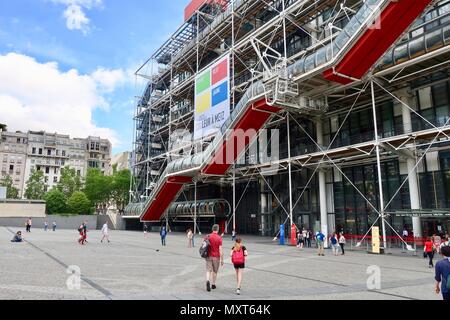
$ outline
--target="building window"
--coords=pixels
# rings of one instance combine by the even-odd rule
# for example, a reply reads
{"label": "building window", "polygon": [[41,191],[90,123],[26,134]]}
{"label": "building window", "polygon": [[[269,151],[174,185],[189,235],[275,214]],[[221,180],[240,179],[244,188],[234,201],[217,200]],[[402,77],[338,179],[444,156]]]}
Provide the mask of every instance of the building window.
{"label": "building window", "polygon": [[34,146],[32,149],[32,154],[36,154],[36,149]]}
{"label": "building window", "polygon": [[48,180],[48,176],[45,176],[45,183],[47,183],[49,179]]}
{"label": "building window", "polygon": [[77,175],[80,176],[81,176],[81,171],[79,170],[77,170]]}
{"label": "building window", "polygon": [[66,156],[66,152],[64,149],[62,152],[62,156],[65,157]]}
{"label": "building window", "polygon": [[55,176],[53,179],[53,182],[56,183],[58,182],[58,177]]}
{"label": "building window", "polygon": [[56,150],[56,156],[59,156],[59,150]]}
{"label": "building window", "polygon": [[39,155],[42,155],[43,153],[43,149],[41,148],[39,148]]}
{"label": "building window", "polygon": [[45,172],[47,174],[51,173],[50,172],[50,167],[46,167]]}
{"label": "building window", "polygon": [[51,149],[47,150],[47,155],[50,156],[51,156],[51,150],[49,150]]}
{"label": "building window", "polygon": [[57,175],[58,173],[58,168],[54,168],[54,174]]}

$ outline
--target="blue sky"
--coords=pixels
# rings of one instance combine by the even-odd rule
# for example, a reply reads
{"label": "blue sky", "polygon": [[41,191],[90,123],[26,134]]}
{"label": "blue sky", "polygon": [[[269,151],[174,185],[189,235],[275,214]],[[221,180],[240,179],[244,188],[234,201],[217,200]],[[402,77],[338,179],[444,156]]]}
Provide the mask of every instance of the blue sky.
{"label": "blue sky", "polygon": [[134,97],[142,93],[142,82],[136,82],[132,74],[142,62],[170,36],[183,23],[183,11],[189,0],[172,0],[168,1],[144,0],[20,0],[10,1],[2,0],[0,4],[0,122],[8,124],[10,130],[43,129],[50,132],[66,133],[72,136],[102,135],[113,140],[115,153],[131,149],[133,130],[132,114],[134,107]]}

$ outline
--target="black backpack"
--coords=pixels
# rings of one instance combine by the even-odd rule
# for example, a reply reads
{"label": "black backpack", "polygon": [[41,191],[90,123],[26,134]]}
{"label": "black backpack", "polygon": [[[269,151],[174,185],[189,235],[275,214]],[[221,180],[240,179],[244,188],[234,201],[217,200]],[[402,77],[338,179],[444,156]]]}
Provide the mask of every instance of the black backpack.
{"label": "black backpack", "polygon": [[201,247],[199,249],[199,253],[201,257],[206,259],[208,257],[208,253],[210,245],[209,235],[203,240]]}

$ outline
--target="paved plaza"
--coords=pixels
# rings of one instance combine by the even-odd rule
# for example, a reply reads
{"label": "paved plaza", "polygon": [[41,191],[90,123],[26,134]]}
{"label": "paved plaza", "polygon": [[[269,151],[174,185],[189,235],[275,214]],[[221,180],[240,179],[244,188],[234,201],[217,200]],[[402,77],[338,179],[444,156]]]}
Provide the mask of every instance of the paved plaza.
{"label": "paved plaza", "polygon": [[[111,244],[100,243],[100,231],[88,232],[88,245],[80,246],[76,241],[78,236],[76,230],[60,230],[56,232],[33,229],[31,234],[25,234],[26,243],[11,244],[13,228],[0,227],[0,299],[87,299],[91,300],[106,299],[118,300],[129,299],[171,300],[272,299],[311,299],[315,300],[356,299],[396,300],[411,299],[440,300],[440,296],[434,294],[433,269],[427,268],[427,262],[421,256],[398,252],[382,256],[369,254],[364,251],[348,251],[345,256],[333,256],[328,249],[325,257],[317,256],[314,249],[299,249],[288,246],[281,246],[267,238],[244,236],[244,242],[249,252],[241,296],[235,296],[235,273],[228,256],[232,245],[230,237],[224,238],[226,264],[219,274],[217,289],[210,293],[205,291],[205,263],[198,253],[198,248],[187,248],[187,240],[184,234],[168,234],[167,247],[161,247],[158,233],[151,233],[147,239],[140,232],[110,231]],[[378,266],[381,271],[381,290],[369,290],[367,284],[369,266]],[[68,266],[78,266],[81,272],[81,288],[69,291],[65,281],[72,275],[67,272]]]}

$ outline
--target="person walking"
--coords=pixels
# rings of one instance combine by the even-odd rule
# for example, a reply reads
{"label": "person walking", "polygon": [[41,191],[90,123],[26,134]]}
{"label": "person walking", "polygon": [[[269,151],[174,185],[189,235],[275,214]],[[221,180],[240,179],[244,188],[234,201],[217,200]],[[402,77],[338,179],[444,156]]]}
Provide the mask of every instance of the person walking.
{"label": "person walking", "polygon": [[235,241],[237,237],[237,234],[235,230],[232,230],[232,234],[231,239],[233,241]]}
{"label": "person walking", "polygon": [[148,238],[148,228],[147,224],[144,224],[143,228],[144,238]]}
{"label": "person walking", "polygon": [[325,256],[324,253],[324,245],[325,235],[320,231],[318,231],[316,235],[316,240],[318,251],[318,255],[321,256]]}
{"label": "person walking", "polygon": [[193,233],[191,229],[188,229],[187,233],[188,243],[188,248],[192,248],[193,246]]}
{"label": "person walking", "polygon": [[206,288],[208,292],[217,288],[216,285],[217,275],[219,271],[220,266],[224,265],[222,244],[223,244],[222,236],[221,238],[218,233],[220,228],[216,223],[212,228],[212,233],[207,236],[208,241],[209,239],[208,255],[206,259]]}
{"label": "person walking", "polygon": [[236,295],[240,295],[241,291],[241,287],[243,275],[243,272],[245,268],[245,260],[248,255],[247,248],[242,244],[242,240],[241,238],[237,238],[233,247],[230,254],[231,260],[234,266],[236,272],[237,282],[237,286]]}
{"label": "person walking", "polygon": [[56,227],[57,227],[56,221],[53,221],[52,228],[54,233],[56,231]]}
{"label": "person walking", "polygon": [[46,220],[44,223],[44,231],[47,232],[48,230],[48,223]]}
{"label": "person walking", "polygon": [[330,241],[332,249],[333,254],[336,256],[338,256],[339,252],[339,246],[340,248],[338,241],[337,234],[335,233],[334,232],[330,238]]}
{"label": "person walking", "polygon": [[434,248],[433,237],[431,237],[425,242],[424,249],[424,257],[428,257],[429,261],[429,268],[433,268],[434,266],[433,262],[434,254]]}
{"label": "person walking", "polygon": [[438,253],[440,253],[441,242],[442,240],[440,236],[438,235],[434,235],[433,237],[433,241],[434,251]]}
{"label": "person walking", "polygon": [[346,238],[345,238],[343,233],[340,233],[339,242],[340,247],[341,249],[342,255],[345,255],[345,250]]}
{"label": "person walking", "polygon": [[79,235],[78,243],[81,245],[83,245],[85,244],[85,240],[86,236],[85,234],[84,221],[79,227],[78,229]]}
{"label": "person walking", "polygon": [[444,259],[436,263],[435,272],[436,287],[435,290],[436,294],[442,293],[443,301],[450,301],[450,246],[445,246],[441,248],[441,254],[443,255]]}
{"label": "person walking", "polygon": [[160,233],[161,240],[162,246],[166,246],[166,238],[167,234],[166,227],[162,227]]}
{"label": "person walking", "polygon": [[103,240],[106,239],[107,239],[108,243],[110,243],[109,236],[109,231],[107,222],[105,222],[102,227],[101,231],[102,235],[101,243],[103,243]]}
{"label": "person walking", "polygon": [[88,242],[87,239],[87,223],[86,219],[83,223],[83,232],[84,236],[83,240],[85,244],[86,243]]}

